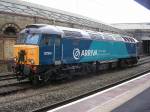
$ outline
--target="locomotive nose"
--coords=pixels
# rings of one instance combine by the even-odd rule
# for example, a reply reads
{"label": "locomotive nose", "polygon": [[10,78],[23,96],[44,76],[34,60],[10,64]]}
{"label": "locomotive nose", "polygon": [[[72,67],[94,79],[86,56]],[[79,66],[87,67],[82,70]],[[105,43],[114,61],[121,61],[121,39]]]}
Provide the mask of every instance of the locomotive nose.
{"label": "locomotive nose", "polygon": [[14,48],[14,61],[19,64],[19,63],[22,64],[35,65],[39,65],[39,47],[35,45],[15,45]]}

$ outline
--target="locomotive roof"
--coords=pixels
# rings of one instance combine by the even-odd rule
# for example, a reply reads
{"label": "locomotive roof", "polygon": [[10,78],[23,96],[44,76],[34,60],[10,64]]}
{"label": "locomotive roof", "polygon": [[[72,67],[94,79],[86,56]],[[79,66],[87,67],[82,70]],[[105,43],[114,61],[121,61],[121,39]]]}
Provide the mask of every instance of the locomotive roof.
{"label": "locomotive roof", "polygon": [[39,33],[52,34],[60,34],[61,35],[62,34],[61,30],[60,30],[56,27],[51,25],[41,24],[34,24],[26,26],[26,28],[20,32],[23,33],[27,33],[25,32],[34,33]]}
{"label": "locomotive roof", "polygon": [[70,28],[66,27],[56,26],[44,24],[34,24],[26,26],[26,29],[22,30],[21,33],[23,33],[29,31],[31,33],[39,33],[52,34],[56,34],[63,35],[60,37],[65,38],[76,38],[96,40],[109,40],[116,41],[133,42],[138,42],[137,40],[131,37],[123,35],[117,34],[107,33],[101,32],[97,32],[86,30],[82,30],[74,28]]}

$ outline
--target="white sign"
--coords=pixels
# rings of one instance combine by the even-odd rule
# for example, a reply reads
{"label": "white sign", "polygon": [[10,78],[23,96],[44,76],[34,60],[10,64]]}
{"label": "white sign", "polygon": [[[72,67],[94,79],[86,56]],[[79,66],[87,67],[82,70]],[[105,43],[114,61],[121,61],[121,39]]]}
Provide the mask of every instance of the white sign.
{"label": "white sign", "polygon": [[44,52],[44,55],[52,55],[52,52]]}
{"label": "white sign", "polygon": [[77,60],[82,56],[94,56],[98,55],[98,51],[96,50],[80,50],[77,48],[76,47],[73,51],[73,56],[75,60]]}

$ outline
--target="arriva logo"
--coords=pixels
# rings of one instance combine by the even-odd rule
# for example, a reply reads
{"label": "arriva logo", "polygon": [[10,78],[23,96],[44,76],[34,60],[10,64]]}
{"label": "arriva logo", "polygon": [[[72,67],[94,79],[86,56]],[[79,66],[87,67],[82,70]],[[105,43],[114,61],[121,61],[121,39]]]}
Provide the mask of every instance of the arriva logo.
{"label": "arriva logo", "polygon": [[76,47],[73,51],[73,56],[75,60],[77,60],[82,56],[86,56],[84,57],[89,56],[94,56],[98,55],[98,51],[96,50],[80,50],[77,48]]}
{"label": "arriva logo", "polygon": [[73,51],[73,56],[75,60],[78,60],[80,57],[80,50],[77,48],[76,47]]}

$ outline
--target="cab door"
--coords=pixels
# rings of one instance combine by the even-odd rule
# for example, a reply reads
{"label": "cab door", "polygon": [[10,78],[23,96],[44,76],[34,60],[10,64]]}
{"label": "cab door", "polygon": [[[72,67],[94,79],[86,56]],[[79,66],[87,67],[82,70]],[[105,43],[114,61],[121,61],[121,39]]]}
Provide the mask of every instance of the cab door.
{"label": "cab door", "polygon": [[48,34],[44,34],[41,36],[40,47],[39,49],[40,51],[39,55],[40,59],[40,64],[44,65],[53,64],[54,62],[54,44],[55,40],[54,39],[54,35]]}
{"label": "cab door", "polygon": [[54,47],[55,57],[55,65],[61,64],[61,54],[62,53],[61,49],[62,51],[61,46],[61,36],[60,35],[56,35],[54,39],[55,43]]}

